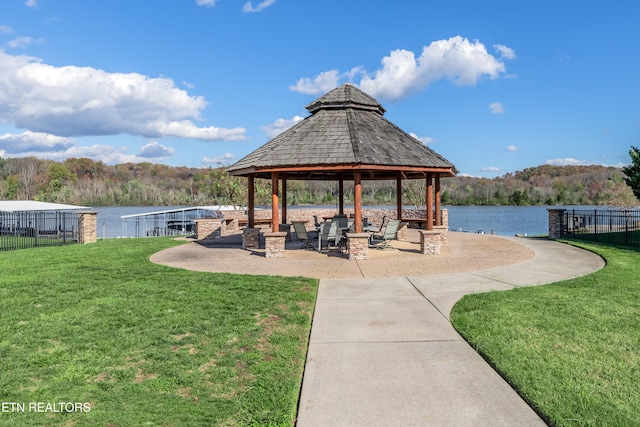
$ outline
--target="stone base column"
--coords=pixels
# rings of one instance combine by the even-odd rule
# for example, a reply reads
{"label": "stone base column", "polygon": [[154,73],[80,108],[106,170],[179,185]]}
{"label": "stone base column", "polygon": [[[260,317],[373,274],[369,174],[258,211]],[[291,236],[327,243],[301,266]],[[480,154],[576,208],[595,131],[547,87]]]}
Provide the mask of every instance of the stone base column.
{"label": "stone base column", "polygon": [[402,221],[399,225],[396,235],[396,239],[398,240],[407,241],[408,223]]}
{"label": "stone base column", "polygon": [[284,254],[285,248],[285,239],[288,232],[264,232],[265,240],[265,252],[266,258],[282,258],[286,255]]}
{"label": "stone base column", "polygon": [[441,233],[440,240],[441,244],[446,245],[448,242],[448,226],[442,225],[444,226],[434,226],[434,231],[438,231]]}
{"label": "stone base column", "polygon": [[219,238],[223,235],[221,233],[222,221],[219,219],[213,219],[208,218],[204,219],[195,219],[194,221],[196,225],[196,239],[198,240]]}
{"label": "stone base column", "polygon": [[441,232],[436,230],[420,230],[420,253],[427,255],[435,255],[440,254],[441,238]]}
{"label": "stone base column", "polygon": [[348,245],[348,260],[364,260],[368,258],[369,240],[369,233],[347,233]]}
{"label": "stone base column", "polygon": [[243,230],[242,243],[242,249],[259,249],[259,243],[260,229],[254,228],[246,228]]}
{"label": "stone base column", "polygon": [[442,225],[448,227],[448,222],[449,224],[448,217],[448,209],[441,209],[441,211]]}
{"label": "stone base column", "polygon": [[82,244],[89,243],[93,243],[97,241],[97,212],[90,211],[78,212],[78,243]]}
{"label": "stone base column", "polygon": [[564,218],[566,209],[548,209],[549,218],[548,221],[548,238],[553,239],[561,238],[564,233]]}

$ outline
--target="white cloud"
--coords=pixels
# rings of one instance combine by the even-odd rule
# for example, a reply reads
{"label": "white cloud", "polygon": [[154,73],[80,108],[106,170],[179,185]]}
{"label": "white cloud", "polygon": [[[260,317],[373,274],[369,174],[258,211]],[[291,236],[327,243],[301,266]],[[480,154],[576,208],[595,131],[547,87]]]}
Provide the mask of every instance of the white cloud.
{"label": "white cloud", "polygon": [[501,169],[497,167],[493,166],[489,166],[491,167],[487,167],[480,169],[484,172],[499,172]]}
{"label": "white cloud", "polygon": [[255,8],[253,7],[251,2],[250,1],[244,4],[242,11],[246,13],[259,12],[272,5],[277,0],[264,0],[258,4]]}
{"label": "white cloud", "polygon": [[26,56],[11,56],[0,50],[0,121],[20,128],[62,136],[112,135],[123,133],[153,138],[168,136],[206,140],[238,141],[247,139],[243,128],[197,127],[192,120],[201,120],[200,113],[208,104],[202,96],[191,96],[184,90],[177,88],[172,80],[167,78],[153,78],[136,73],[110,73],[89,67],[64,66],[56,67],[44,64],[39,59]]}
{"label": "white cloud", "polygon": [[[459,86],[468,86],[476,84],[482,77],[497,78],[506,71],[504,64],[488,53],[484,45],[478,41],[471,41],[459,35],[446,40],[433,41],[429,46],[425,46],[417,59],[413,52],[403,49],[395,50],[381,60],[383,66],[372,75],[360,68],[353,68],[363,75],[359,87],[372,96],[392,100],[396,100],[423,89],[435,81],[446,78]],[[308,94],[323,93],[339,85],[340,81],[348,76],[348,73],[341,74],[337,69],[320,73],[316,78],[301,78],[295,86],[289,89]],[[513,51],[505,46],[500,45],[499,51],[504,57]]]}
{"label": "white cloud", "polygon": [[156,141],[153,141],[143,146],[140,152],[139,157],[156,159],[161,158],[165,158],[170,157],[175,153],[174,149],[160,144]]}
{"label": "white cloud", "polygon": [[74,138],[66,138],[44,133],[26,131],[19,134],[6,134],[0,135],[0,157],[34,157],[59,161],[72,157],[78,158],[83,157],[90,158],[96,161],[102,161],[107,164],[114,164],[130,162],[136,163],[148,161],[148,158],[139,156],[125,154],[126,147],[118,149],[112,146],[103,145],[77,146]]}
{"label": "white cloud", "polygon": [[11,134],[7,133],[0,136],[0,148],[6,154],[19,154],[41,152],[62,152],[75,145],[74,139],[55,136],[50,134],[27,131],[19,134]]}
{"label": "white cloud", "polygon": [[276,120],[271,124],[266,126],[262,126],[260,129],[266,133],[270,138],[274,138],[297,123],[303,120],[304,118],[297,115],[290,119],[286,119],[280,118]]}
{"label": "white cloud", "polygon": [[12,48],[20,48],[25,47],[33,43],[34,39],[30,37],[24,36],[20,36],[8,42],[7,43],[8,46]]}
{"label": "white cloud", "polygon": [[517,146],[513,145],[510,145],[506,147],[506,150],[512,152],[518,151],[519,148]]}
{"label": "white cloud", "polygon": [[409,135],[426,145],[430,144],[430,143],[434,142],[434,139],[430,137],[419,137],[417,134],[413,133],[409,133]]}
{"label": "white cloud", "polygon": [[37,0],[26,0],[25,2],[25,6],[34,8],[38,6],[37,4]]}
{"label": "white cloud", "polygon": [[[495,79],[505,72],[504,64],[488,53],[484,45],[478,41],[471,41],[459,35],[445,40],[434,41],[429,46],[425,46],[417,59],[413,52],[402,49],[395,50],[381,60],[383,66],[372,75],[359,68],[354,69],[364,75],[359,84],[360,88],[374,97],[396,100],[423,89],[434,81],[446,79],[459,86],[475,85],[480,78],[487,77]],[[338,70],[331,70],[319,74],[315,79],[303,78],[290,89],[313,95],[337,87],[341,79],[346,77],[347,73],[341,75]],[[500,52],[508,52],[509,48],[502,46]]]}
{"label": "white cloud", "polygon": [[218,166],[231,164],[236,158],[236,156],[230,152],[226,152],[223,156],[215,156],[211,158],[206,157],[202,159],[202,163],[206,165],[218,165]]}
{"label": "white cloud", "polygon": [[5,25],[0,25],[0,33],[7,34],[11,34],[14,32],[12,28],[12,27]]}
{"label": "white cloud", "polygon": [[504,113],[504,108],[501,102],[494,102],[489,105],[490,109],[493,114],[499,114]]}
{"label": "white cloud", "polygon": [[201,6],[206,6],[211,7],[215,6],[215,4],[217,0],[196,0],[196,5]]}
{"label": "white cloud", "polygon": [[576,158],[558,158],[556,159],[549,159],[544,163],[548,165],[561,166],[570,166],[589,165],[594,163],[588,161],[575,159]]}
{"label": "white cloud", "polygon": [[508,60],[512,60],[516,58],[517,57],[514,49],[508,47],[503,45],[498,44],[494,44],[494,49],[500,53],[501,58],[507,59]]}
{"label": "white cloud", "polygon": [[340,75],[338,70],[330,70],[321,73],[313,79],[307,78],[302,78],[294,85],[290,86],[290,90],[306,94],[314,95],[327,92],[339,85]]}

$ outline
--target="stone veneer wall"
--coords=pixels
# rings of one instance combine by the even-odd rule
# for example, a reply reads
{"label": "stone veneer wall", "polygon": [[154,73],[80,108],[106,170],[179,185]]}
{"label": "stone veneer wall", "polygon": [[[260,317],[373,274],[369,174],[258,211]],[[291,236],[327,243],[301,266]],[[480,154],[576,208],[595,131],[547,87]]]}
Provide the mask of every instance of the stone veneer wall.
{"label": "stone veneer wall", "polygon": [[221,223],[224,222],[219,219],[213,219],[208,218],[204,219],[198,219],[194,220],[196,226],[195,230],[196,234],[196,239],[200,240],[218,238],[222,237]]}
{"label": "stone veneer wall", "polygon": [[564,216],[567,209],[548,209],[548,215],[549,213],[548,222],[549,233],[548,237],[554,239],[563,237],[564,227]]}
{"label": "stone veneer wall", "polygon": [[97,212],[89,211],[83,212],[78,212],[78,243],[82,244],[89,243],[93,243],[97,241]]}
{"label": "stone veneer wall", "polygon": [[265,254],[266,258],[281,258],[285,257],[285,238],[288,232],[264,232],[265,240]]}
{"label": "stone veneer wall", "polygon": [[420,230],[420,253],[427,255],[435,255],[440,254],[441,244],[441,232],[438,230]]}

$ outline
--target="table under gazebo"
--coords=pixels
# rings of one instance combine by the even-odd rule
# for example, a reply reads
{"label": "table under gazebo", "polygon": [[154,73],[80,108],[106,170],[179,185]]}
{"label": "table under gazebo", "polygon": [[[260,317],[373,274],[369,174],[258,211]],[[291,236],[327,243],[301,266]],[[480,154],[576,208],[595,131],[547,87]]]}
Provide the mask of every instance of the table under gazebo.
{"label": "table under gazebo", "polygon": [[[287,180],[308,180],[337,181],[339,194],[338,205],[339,214],[344,214],[344,181],[354,181],[354,233],[347,235],[354,253],[348,256],[352,259],[366,258],[366,249],[364,255],[357,249],[366,233],[362,233],[362,182],[369,180],[395,180],[397,193],[397,217],[402,220],[402,180],[426,179],[425,205],[426,209],[426,231],[433,231],[434,226],[442,225],[440,202],[440,178],[455,176],[457,172],[452,163],[389,121],[384,116],[385,110],[378,101],[351,84],[344,84],[319,98],[307,106],[310,116],[293,126],[243,158],[227,169],[230,174],[248,177],[248,230],[254,230],[255,220],[254,186],[256,178],[271,179],[272,203],[271,234],[264,236],[281,238],[279,224],[287,223]],[[281,206],[282,218],[279,212]]]}

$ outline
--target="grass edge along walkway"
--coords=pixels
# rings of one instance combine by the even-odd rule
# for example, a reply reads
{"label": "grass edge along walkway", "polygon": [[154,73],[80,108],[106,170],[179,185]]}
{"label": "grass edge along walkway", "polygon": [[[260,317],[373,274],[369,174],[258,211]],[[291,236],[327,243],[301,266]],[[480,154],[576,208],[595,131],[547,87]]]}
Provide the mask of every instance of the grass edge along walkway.
{"label": "grass edge along walkway", "polygon": [[454,307],[451,314],[452,323],[457,330],[538,413],[551,426],[640,426],[640,389],[637,384],[640,373],[640,276],[636,273],[640,260],[640,252],[632,249],[578,242],[570,242],[576,246],[595,252],[607,261],[603,269],[582,277],[541,286],[519,288],[464,296]]}
{"label": "grass edge along walkway", "polygon": [[[18,250],[0,254],[0,369],[0,403],[6,404],[0,414],[0,425],[67,425],[82,426],[105,425],[131,426],[136,425],[186,426],[205,425],[293,425],[295,419],[318,283],[315,279],[202,273],[152,264],[148,259],[152,253],[182,243],[168,238],[109,239],[88,245]],[[39,407],[43,412],[31,411],[30,404],[39,402],[52,405]],[[81,403],[81,406],[61,406],[60,402]]]}

